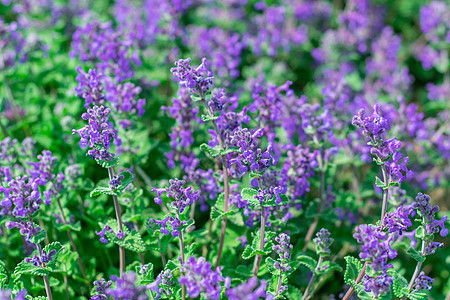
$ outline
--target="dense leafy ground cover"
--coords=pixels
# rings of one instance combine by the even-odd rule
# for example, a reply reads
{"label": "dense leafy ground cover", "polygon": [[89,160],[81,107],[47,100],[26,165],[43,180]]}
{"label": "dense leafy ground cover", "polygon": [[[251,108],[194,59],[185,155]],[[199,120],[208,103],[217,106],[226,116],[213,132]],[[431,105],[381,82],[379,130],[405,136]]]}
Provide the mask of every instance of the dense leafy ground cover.
{"label": "dense leafy ground cover", "polygon": [[445,1],[394,0],[309,1],[291,0],[122,0],[112,1],[2,0],[0,12],[0,299],[357,299],[447,299],[450,292],[447,216],[449,195],[450,5]]}

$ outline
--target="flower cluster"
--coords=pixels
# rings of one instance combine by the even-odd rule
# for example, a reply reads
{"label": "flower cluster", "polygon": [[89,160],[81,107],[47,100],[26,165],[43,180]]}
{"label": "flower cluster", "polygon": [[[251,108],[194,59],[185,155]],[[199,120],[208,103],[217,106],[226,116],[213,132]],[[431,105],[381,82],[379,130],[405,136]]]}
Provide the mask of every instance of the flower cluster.
{"label": "flower cluster", "polygon": [[122,186],[122,180],[125,178],[124,175],[116,175],[109,181],[109,185],[111,189],[112,190],[116,190],[121,184]]}
{"label": "flower cluster", "polygon": [[331,238],[330,237],[330,232],[324,228],[323,228],[316,234],[316,238],[313,239],[314,243],[316,243],[316,250],[317,254],[323,257],[328,257],[331,253],[331,252],[329,248],[332,243],[333,243],[333,239]]}
{"label": "flower cluster", "polygon": [[103,106],[95,106],[91,108],[88,108],[87,112],[82,114],[82,119],[88,121],[89,124],[78,130],[72,130],[73,134],[78,133],[80,137],[80,147],[84,149],[89,146],[90,150],[88,150],[87,155],[92,157],[92,159],[109,161],[114,158],[115,154],[109,151],[112,142],[117,137],[117,133],[108,122],[109,115],[112,111],[108,108]]}
{"label": "flower cluster", "polygon": [[160,204],[163,202],[161,197],[164,192],[167,196],[168,197],[174,200],[171,203],[172,206],[177,209],[179,213],[183,213],[184,209],[188,206],[195,202],[199,197],[199,191],[192,191],[192,187],[183,188],[183,186],[186,182],[184,180],[180,180],[175,178],[176,179],[170,179],[169,182],[170,186],[167,188],[157,188],[153,187],[152,190],[157,192],[157,197],[154,199],[155,203]]}
{"label": "flower cluster", "polygon": [[[369,116],[367,116],[365,110],[361,109],[352,119],[352,124],[363,129],[363,133],[369,137],[370,141],[369,145],[371,145],[371,153],[376,156],[380,162],[387,162],[385,163],[388,173],[390,182],[396,182],[401,183],[406,178],[411,178],[414,173],[405,166],[409,159],[407,156],[402,159],[402,154],[398,150],[401,146],[401,142],[394,138],[385,141],[385,134],[390,128],[390,126],[387,119],[380,115],[379,110],[379,106],[375,104],[373,113]],[[392,157],[391,161],[388,160]]]}
{"label": "flower cluster", "polygon": [[412,227],[412,222],[409,216],[412,212],[412,208],[408,206],[404,206],[400,205],[395,211],[386,214],[382,222],[382,226],[389,229],[389,233],[398,232],[401,236],[403,231],[407,230],[411,225]]}
{"label": "flower cluster", "polygon": [[26,257],[24,261],[28,263],[33,263],[34,266],[39,267],[45,267],[47,263],[51,261],[54,254],[55,255],[56,254],[56,250],[54,249],[47,254],[45,250],[43,251],[41,256],[38,256],[36,253],[33,258]]}
{"label": "flower cluster", "polygon": [[419,215],[424,218],[425,222],[425,230],[427,235],[432,235],[435,233],[439,232],[442,237],[447,236],[449,231],[445,226],[445,221],[447,220],[447,216],[444,216],[441,220],[437,220],[435,214],[439,211],[439,207],[437,206],[432,207],[430,203],[431,197],[426,194],[418,193],[415,202],[414,201],[411,208],[416,209]]}
{"label": "flower cluster", "polygon": [[115,287],[111,289],[111,285],[106,291],[106,294],[110,297],[114,297],[114,299],[118,299],[131,300],[135,299],[144,300],[149,299],[147,293],[148,287],[144,285],[136,285],[137,274],[133,272],[127,272],[120,278],[114,275],[111,276],[111,280],[115,283]]}
{"label": "flower cluster", "polygon": [[288,146],[287,156],[283,167],[282,172],[288,179],[290,183],[293,187],[292,196],[293,200],[299,199],[308,191],[310,187],[309,178],[314,177],[314,170],[318,165],[316,158],[319,153],[318,151],[311,151],[310,149],[306,148],[301,145],[294,146]]}
{"label": "flower cluster", "polygon": [[214,84],[214,78],[205,58],[202,59],[202,63],[196,68],[190,67],[191,59],[189,58],[185,59],[181,59],[175,62],[176,67],[171,69],[171,71],[173,74],[179,81],[180,86],[185,87],[192,93],[196,94],[203,98],[204,98],[206,94],[211,88]]}
{"label": "flower cluster", "polygon": [[426,274],[422,271],[416,279],[415,282],[414,286],[414,290],[418,290],[417,291],[428,289],[426,290],[431,290],[432,286],[431,286],[434,279],[431,278],[425,275]]}
{"label": "flower cluster", "polygon": [[105,80],[105,99],[110,102],[115,111],[121,114],[136,114],[141,118],[145,112],[144,107],[146,103],[146,100],[142,98],[141,99],[137,99],[141,91],[141,87],[137,86],[130,82],[115,84],[112,79],[108,77]]}
{"label": "flower cluster", "polygon": [[201,257],[197,259],[193,256],[190,256],[187,260],[181,267],[180,271],[183,273],[178,281],[181,285],[186,285],[187,293],[191,298],[195,298],[201,295],[207,299],[219,299],[222,288],[221,282],[227,281],[221,274],[221,269],[219,266],[214,272],[211,268],[211,263],[205,260],[205,258]]}
{"label": "flower cluster", "polygon": [[258,277],[251,277],[248,281],[241,284],[237,286],[227,290],[225,293],[229,300],[242,300],[251,299],[256,300],[262,298],[268,300],[274,298],[266,293],[266,284],[267,286],[266,280],[262,280],[258,286]]}
{"label": "flower cluster", "polygon": [[100,280],[98,280],[94,281],[95,290],[96,294],[89,299],[92,300],[106,300],[110,297],[108,296],[107,295],[107,291],[113,283],[112,281],[107,281],[103,278]]}
{"label": "flower cluster", "polygon": [[264,151],[261,149],[257,138],[263,136],[263,129],[259,129],[253,133],[248,129],[239,127],[234,130],[227,138],[226,143],[232,147],[239,147],[239,153],[229,161],[231,165],[235,165],[237,173],[242,175],[249,171],[262,172],[273,164],[277,162],[270,152],[271,148],[270,147]]}
{"label": "flower cluster", "polygon": [[103,74],[107,74],[113,77],[118,82],[129,79],[134,75],[133,64],[140,65],[141,62],[136,51],[130,54],[133,41],[129,36],[123,35],[120,31],[116,31],[113,27],[112,22],[102,23],[98,21],[93,21],[83,26],[78,27],[73,36],[72,45],[72,50],[70,54],[72,57],[79,56],[81,61],[85,62],[88,61],[95,62],[98,70]]}
{"label": "flower cluster", "polygon": [[104,105],[104,92],[101,81],[103,76],[99,73],[97,69],[90,69],[87,73],[83,71],[81,66],[79,66],[75,69],[78,73],[76,80],[80,83],[75,89],[77,95],[85,100],[85,108],[88,109],[91,104],[95,106]]}

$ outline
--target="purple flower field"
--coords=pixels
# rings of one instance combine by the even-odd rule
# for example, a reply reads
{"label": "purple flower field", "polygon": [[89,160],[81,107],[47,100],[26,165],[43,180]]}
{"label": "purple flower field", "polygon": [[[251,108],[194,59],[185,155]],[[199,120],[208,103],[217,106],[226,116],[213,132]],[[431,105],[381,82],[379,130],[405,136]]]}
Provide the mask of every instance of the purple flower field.
{"label": "purple flower field", "polygon": [[107,0],[0,0],[0,300],[18,299],[153,300],[161,299],[300,300],[371,299],[450,300],[449,202],[450,198],[450,3],[443,0]]}

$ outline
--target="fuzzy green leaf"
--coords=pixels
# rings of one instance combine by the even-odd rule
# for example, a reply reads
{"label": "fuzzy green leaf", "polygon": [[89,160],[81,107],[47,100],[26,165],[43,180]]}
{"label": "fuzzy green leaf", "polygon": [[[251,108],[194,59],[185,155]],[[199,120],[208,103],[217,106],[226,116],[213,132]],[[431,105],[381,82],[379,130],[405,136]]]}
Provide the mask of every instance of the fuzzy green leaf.
{"label": "fuzzy green leaf", "polygon": [[411,247],[405,252],[415,260],[419,262],[424,262],[426,258],[419,253],[418,251]]}
{"label": "fuzzy green leaf", "polygon": [[212,117],[208,115],[201,115],[201,117],[202,121],[207,122],[213,120],[215,120],[219,118],[219,116],[212,116]]}
{"label": "fuzzy green leaf", "polygon": [[408,299],[413,300],[428,300],[429,298],[428,294],[424,292],[420,291],[415,291],[413,292],[405,295]]}
{"label": "fuzzy green leaf", "polygon": [[36,235],[31,237],[29,241],[35,244],[38,244],[42,242],[46,237],[47,235],[45,230],[43,229],[41,229]]}
{"label": "fuzzy green leaf", "polygon": [[221,153],[221,149],[219,145],[218,145],[214,147],[210,147],[208,144],[204,143],[200,145],[200,150],[207,152],[212,156],[214,157],[220,154]]}
{"label": "fuzzy green leaf", "polygon": [[378,177],[376,177],[376,181],[375,182],[376,186],[384,189],[386,187],[384,182]]}
{"label": "fuzzy green leaf", "polygon": [[111,190],[109,187],[104,187],[101,186],[97,187],[93,190],[90,193],[90,197],[95,197],[101,194],[108,195],[117,195],[117,193],[116,192]]}
{"label": "fuzzy green leaf", "polygon": [[56,229],[61,232],[64,231],[70,230],[71,231],[77,231],[77,232],[81,230],[81,223],[82,222],[78,221],[74,223],[60,224],[60,223],[55,224]]}
{"label": "fuzzy green leaf", "polygon": [[121,182],[121,185],[118,186],[116,190],[121,191],[125,189],[130,183],[132,183],[134,178],[133,177],[132,173],[128,171],[123,171],[117,176],[123,175],[124,177]]}
{"label": "fuzzy green leaf", "polygon": [[310,257],[305,255],[300,255],[302,256],[297,257],[297,261],[300,262],[298,263],[305,266],[313,272],[314,272],[315,269],[317,265],[317,261],[314,259]]}
{"label": "fuzzy green leaf", "polygon": [[342,271],[342,267],[335,263],[330,261],[324,261],[319,267],[320,271],[316,271],[314,272],[318,275],[323,275],[333,271],[337,271],[341,272]]}
{"label": "fuzzy green leaf", "polygon": [[351,256],[347,256],[343,258],[347,261],[344,277],[344,279],[345,283],[350,284],[354,283],[363,267],[363,264],[356,258]]}
{"label": "fuzzy green leaf", "polygon": [[140,234],[135,230],[130,231],[126,226],[123,226],[123,230],[126,235],[121,239],[117,238],[116,234],[119,230],[119,228],[116,220],[109,220],[106,225],[110,226],[114,232],[106,231],[107,239],[118,245],[123,247],[128,250],[135,252],[144,252],[146,249],[143,241]]}
{"label": "fuzzy green leaf", "polygon": [[276,261],[270,257],[267,257],[265,261],[266,263],[266,265],[270,273],[274,276],[276,276],[280,274],[280,271],[274,267],[274,265]]}
{"label": "fuzzy green leaf", "polygon": [[258,193],[259,192],[255,189],[251,188],[243,188],[241,192],[241,195],[243,199],[249,202],[253,205],[258,206],[260,205],[259,200],[255,199],[255,197]]}

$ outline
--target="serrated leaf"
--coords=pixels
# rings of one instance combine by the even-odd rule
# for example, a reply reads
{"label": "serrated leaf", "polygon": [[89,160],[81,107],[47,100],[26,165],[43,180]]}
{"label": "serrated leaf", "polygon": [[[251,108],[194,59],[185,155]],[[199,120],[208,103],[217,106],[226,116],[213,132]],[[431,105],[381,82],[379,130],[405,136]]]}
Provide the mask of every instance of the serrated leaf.
{"label": "serrated leaf", "polygon": [[425,237],[425,233],[424,228],[421,224],[420,226],[418,226],[415,233],[415,237],[419,239],[423,239]]}
{"label": "serrated leaf", "polygon": [[335,263],[330,261],[326,261],[322,262],[321,266],[319,266],[319,271],[314,272],[318,275],[323,275],[333,271],[342,271],[342,267]]}
{"label": "serrated leaf", "polygon": [[422,256],[418,251],[411,247],[407,250],[406,254],[410,256],[415,260],[419,262],[424,262],[426,258],[427,257]]}
{"label": "serrated leaf", "polygon": [[219,118],[219,116],[212,116],[212,117],[208,115],[201,115],[201,117],[202,121],[207,122],[213,120],[215,120]]}
{"label": "serrated leaf", "polygon": [[65,224],[57,223],[55,225],[56,229],[61,232],[64,231],[70,230],[71,231],[77,231],[77,232],[81,230],[81,223],[82,222],[78,221],[74,223],[69,223]]}
{"label": "serrated leaf", "polygon": [[43,249],[47,254],[54,250],[57,252],[52,256],[52,260],[49,262],[48,262],[46,267],[52,271],[54,271],[56,268],[56,264],[59,254],[62,250],[64,247],[58,242],[53,242],[53,243],[46,245]]}
{"label": "serrated leaf", "polygon": [[266,265],[270,273],[274,276],[276,276],[280,274],[280,270],[274,267],[274,265],[276,261],[270,257],[267,257],[265,261],[266,263]]}
{"label": "serrated leaf", "polygon": [[253,205],[259,206],[259,200],[255,199],[255,197],[258,193],[259,192],[255,189],[251,188],[243,188],[241,192],[241,195],[243,199],[249,202]]}
{"label": "serrated leaf", "polygon": [[117,193],[116,192],[111,190],[109,187],[104,187],[101,186],[97,187],[93,190],[90,193],[90,197],[95,197],[101,194],[108,195],[117,195]]}
{"label": "serrated leaf", "polygon": [[147,269],[144,273],[141,273],[141,266],[135,266],[136,274],[139,274],[140,279],[138,282],[139,285],[142,285],[150,283],[154,281],[154,274],[153,270],[154,268],[152,263],[147,263],[149,264],[146,264],[148,268]]}
{"label": "serrated leaf", "polygon": [[406,279],[401,275],[397,273],[394,269],[389,269],[388,271],[389,275],[394,277],[393,286],[394,295],[399,298],[401,298],[406,294],[410,292],[407,288],[408,283]]}
{"label": "serrated leaf", "polygon": [[123,171],[117,176],[124,176],[124,177],[121,182],[121,183],[117,188],[116,190],[121,191],[122,191],[131,183],[132,183],[134,178],[132,173],[128,171]]}
{"label": "serrated leaf", "polygon": [[16,281],[18,279],[20,275],[25,274],[41,276],[48,276],[51,272],[47,269],[34,266],[32,262],[28,263],[24,261],[21,261],[16,267],[13,274],[14,275]]}
{"label": "serrated leaf", "polygon": [[235,272],[237,275],[241,275],[245,277],[251,277],[253,276],[252,272],[248,269],[248,267],[243,265],[239,265],[235,270]]}
{"label": "serrated leaf", "polygon": [[313,272],[316,268],[317,264],[317,261],[314,259],[310,257],[305,255],[300,255],[302,256],[297,257],[297,261],[298,261],[300,265],[304,265],[305,266]]}
{"label": "serrated leaf", "polygon": [[239,150],[239,148],[237,147],[228,147],[227,149],[223,150],[220,151],[221,156],[222,155],[225,155],[231,153],[240,151]]}
{"label": "serrated leaf", "polygon": [[363,267],[363,264],[356,258],[351,256],[347,256],[343,258],[347,261],[344,277],[345,284],[346,283],[352,285],[352,283],[354,283]]}
{"label": "serrated leaf", "polygon": [[109,168],[117,166],[119,161],[118,157],[115,157],[110,160],[111,161],[101,160],[96,160],[97,164],[98,164],[104,168]]}
{"label": "serrated leaf", "polygon": [[276,202],[276,198],[275,196],[271,199],[267,201],[262,203],[261,206],[268,207],[279,206],[283,205],[287,205],[289,202],[289,198],[285,195],[281,195],[279,196],[283,199],[282,200],[281,202],[277,204]]}
{"label": "serrated leaf", "polygon": [[424,292],[420,291],[416,291],[409,294],[406,294],[406,296],[408,299],[415,300],[428,300],[429,298],[428,294]]}
{"label": "serrated leaf", "polygon": [[143,241],[140,234],[134,229],[130,231],[127,226],[123,226],[123,230],[126,235],[121,239],[117,238],[116,234],[119,230],[119,228],[116,220],[110,220],[105,224],[112,228],[113,232],[106,231],[107,239],[120,246],[128,250],[135,252],[144,252],[146,249]]}
{"label": "serrated leaf", "polygon": [[247,260],[254,256],[255,254],[253,250],[254,250],[251,245],[247,244],[242,254],[242,258],[246,260]]}
{"label": "serrated leaf", "polygon": [[36,235],[31,237],[30,240],[31,243],[37,244],[41,243],[45,239],[47,235],[45,230],[43,229],[41,229]]}
{"label": "serrated leaf", "polygon": [[375,182],[376,186],[384,189],[386,187],[384,182],[378,177],[376,177],[376,181]]}
{"label": "serrated leaf", "polygon": [[219,145],[212,147],[205,143],[204,143],[200,145],[200,150],[207,152],[212,156],[214,157],[220,154],[221,153],[221,149]]}

